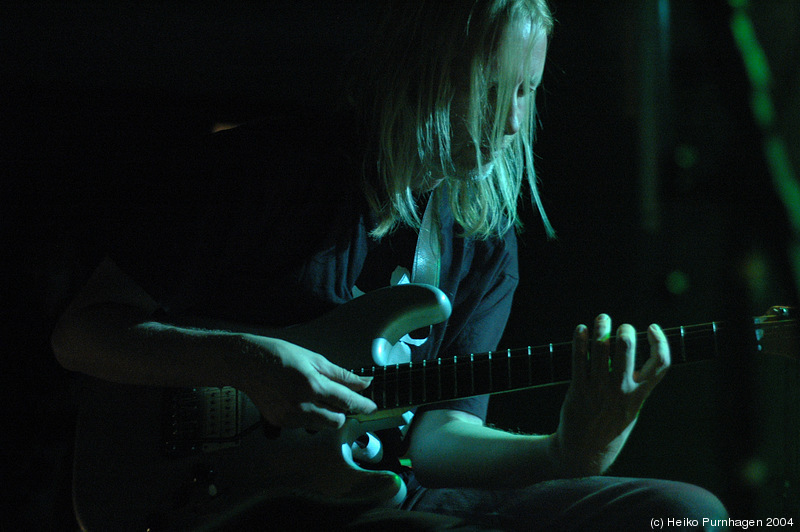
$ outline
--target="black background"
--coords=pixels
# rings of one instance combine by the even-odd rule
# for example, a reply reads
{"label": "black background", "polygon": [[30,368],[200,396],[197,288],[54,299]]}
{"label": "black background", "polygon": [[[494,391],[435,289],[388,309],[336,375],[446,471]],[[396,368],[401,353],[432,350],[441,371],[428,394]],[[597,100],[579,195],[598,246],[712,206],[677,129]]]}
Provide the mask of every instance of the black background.
{"label": "black background", "polygon": [[[139,188],[169,178],[170,157],[218,123],[234,123],[297,108],[313,124],[314,111],[332,103],[343,59],[363,41],[373,20],[370,2],[75,2],[13,2],[2,8],[0,42],[3,115],[2,143],[4,252],[8,269],[3,282],[5,363],[10,421],[3,433],[4,465],[3,497],[15,511],[3,515],[33,529],[74,529],[69,506],[70,447],[75,408],[70,376],[53,360],[47,339],[56,316],[86,273],[87,254],[81,235],[109,225],[117,205],[135,200]],[[740,318],[764,312],[769,304],[793,302],[795,292],[786,252],[790,234],[784,207],[776,197],[762,148],[763,134],[752,119],[749,82],[730,32],[731,7],[719,0],[589,2],[553,0],[556,27],[538,103],[543,124],[536,147],[542,197],[559,237],[547,242],[533,208],[525,209],[526,229],[520,238],[522,279],[503,347],[569,340],[573,326],[603,311],[643,329],[652,321],[668,326]],[[690,480],[720,494],[734,517],[787,517],[798,509],[797,365],[780,361],[755,362],[744,347],[728,361],[673,368],[646,406],[634,435],[612,473]],[[800,7],[790,0],[750,2],[750,13],[772,69],[779,132],[787,142],[797,170],[800,114]],[[491,421],[505,428],[544,432],[554,430],[564,386],[498,396],[490,409]],[[685,278],[685,289],[670,291],[668,279]],[[653,161],[652,182],[642,170],[645,159]],[[658,8],[669,7],[669,18],[658,18]],[[785,480],[796,491],[783,492]]]}

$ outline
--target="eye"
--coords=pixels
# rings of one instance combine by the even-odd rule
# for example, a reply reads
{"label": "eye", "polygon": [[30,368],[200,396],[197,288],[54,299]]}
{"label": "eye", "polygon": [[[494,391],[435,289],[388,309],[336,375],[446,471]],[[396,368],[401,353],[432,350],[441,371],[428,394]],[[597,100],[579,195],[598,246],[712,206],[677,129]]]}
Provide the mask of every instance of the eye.
{"label": "eye", "polygon": [[532,83],[528,85],[521,83],[517,88],[517,95],[520,99],[528,95],[534,98],[539,84]]}
{"label": "eye", "polygon": [[487,91],[487,99],[491,102],[496,101],[498,93],[498,84],[495,82],[488,84]]}

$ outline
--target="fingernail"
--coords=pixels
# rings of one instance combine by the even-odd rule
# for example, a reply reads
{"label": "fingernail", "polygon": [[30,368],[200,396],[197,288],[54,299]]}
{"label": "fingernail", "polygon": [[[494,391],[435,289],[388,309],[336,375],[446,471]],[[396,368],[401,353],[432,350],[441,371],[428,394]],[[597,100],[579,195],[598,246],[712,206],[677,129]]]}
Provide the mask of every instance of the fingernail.
{"label": "fingernail", "polygon": [[628,327],[624,327],[620,326],[617,331],[617,338],[622,342],[628,346],[632,344],[633,339],[633,335]]}

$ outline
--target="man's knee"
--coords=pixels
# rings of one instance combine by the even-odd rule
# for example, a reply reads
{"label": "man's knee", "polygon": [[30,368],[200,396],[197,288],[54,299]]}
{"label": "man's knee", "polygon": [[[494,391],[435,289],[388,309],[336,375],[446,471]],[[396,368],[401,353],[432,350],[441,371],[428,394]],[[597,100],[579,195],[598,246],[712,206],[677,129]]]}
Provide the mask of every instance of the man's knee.
{"label": "man's knee", "polygon": [[725,522],[728,518],[728,512],[722,503],[714,494],[703,488],[693,485],[679,482],[665,481],[645,481],[651,484],[648,488],[652,515],[652,519],[662,519],[665,527],[673,529],[719,531],[727,529]]}

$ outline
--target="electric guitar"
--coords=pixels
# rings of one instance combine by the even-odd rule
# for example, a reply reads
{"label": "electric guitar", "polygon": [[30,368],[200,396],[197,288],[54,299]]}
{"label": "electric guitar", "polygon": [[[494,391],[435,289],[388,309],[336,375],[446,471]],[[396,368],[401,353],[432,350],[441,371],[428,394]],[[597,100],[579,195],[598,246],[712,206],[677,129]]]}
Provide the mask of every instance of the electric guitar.
{"label": "electric guitar", "polygon": [[[569,380],[571,342],[416,362],[394,359],[391,348],[407,333],[448,319],[451,309],[447,297],[436,287],[408,284],[378,290],[359,297],[312,322],[291,328],[259,332],[294,342],[374,380],[364,393],[378,405],[378,411],[367,416],[349,416],[342,429],[310,433],[301,429],[282,429],[276,438],[266,435],[259,412],[244,394],[233,388],[166,389],[112,384],[92,379],[83,391],[76,438],[73,479],[73,503],[78,522],[84,530],[149,530],[163,526],[169,529],[211,529],[224,516],[242,512],[266,500],[289,497],[358,508],[398,505],[405,497],[406,487],[395,472],[362,469],[358,460],[376,458],[367,433],[408,424],[407,412],[415,407],[470,396],[507,392]],[[717,322],[665,330],[671,344],[673,363],[708,358],[717,354],[718,335],[725,325]],[[788,337],[796,354],[797,333],[785,307],[774,307],[771,313],[755,320],[755,340],[763,350],[768,338]]]}

